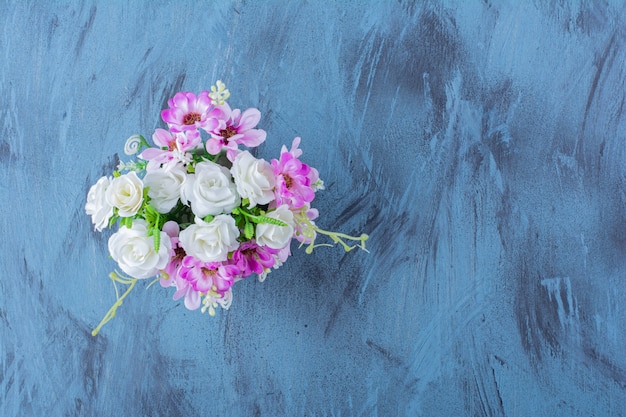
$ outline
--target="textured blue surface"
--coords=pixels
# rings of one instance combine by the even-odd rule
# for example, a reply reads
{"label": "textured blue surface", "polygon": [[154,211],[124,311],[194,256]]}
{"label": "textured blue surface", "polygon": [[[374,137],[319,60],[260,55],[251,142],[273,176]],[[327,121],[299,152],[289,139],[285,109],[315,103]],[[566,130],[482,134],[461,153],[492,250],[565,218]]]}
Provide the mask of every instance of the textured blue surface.
{"label": "textured blue surface", "polygon": [[[626,416],[626,192],[626,9],[621,2],[427,2],[187,2],[34,2],[1,0],[0,5],[0,227],[2,232],[0,294],[0,416],[230,415],[235,416]],[[304,160],[319,169],[328,189],[316,197],[320,226],[349,233],[369,232],[371,254],[321,248],[309,256],[300,251],[265,282],[248,281],[237,284],[232,309],[210,318],[171,300],[172,290],[139,287],[97,338],[89,334],[115,298],[107,273],[115,267],[106,250],[107,234],[94,233],[83,208],[88,187],[114,167],[126,137],[162,126],[158,112],[175,92],[205,90],[220,78],[232,91],[231,105],[259,107],[268,139],[258,154],[270,159],[297,134],[303,138]]]}

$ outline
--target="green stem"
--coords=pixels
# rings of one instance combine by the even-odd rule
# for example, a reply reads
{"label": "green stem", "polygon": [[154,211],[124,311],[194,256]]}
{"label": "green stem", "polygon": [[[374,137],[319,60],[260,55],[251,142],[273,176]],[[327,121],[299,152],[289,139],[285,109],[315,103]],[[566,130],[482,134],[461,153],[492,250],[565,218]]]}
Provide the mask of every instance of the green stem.
{"label": "green stem", "polygon": [[[123,284],[129,285],[128,289],[121,295],[123,296],[117,298],[117,300],[111,307],[99,324],[92,332],[92,336],[96,336],[104,325],[116,316],[116,312],[117,308],[121,306],[125,298],[133,289],[138,279],[133,278],[123,279],[118,276],[114,271],[110,275],[111,280],[115,283],[116,282]],[[115,286],[116,294],[117,297],[117,286]]]}
{"label": "green stem", "polygon": [[[329,236],[334,243],[342,245],[342,246],[347,253],[357,247],[369,253],[365,246],[365,242],[370,237],[366,234],[362,234],[359,236],[353,236],[342,233],[328,231],[318,228],[307,216],[305,210],[295,215],[296,221],[302,225],[304,230],[303,233],[310,241],[305,251],[308,255],[313,252],[314,248],[322,246],[333,246],[329,244],[315,244],[315,233]],[[359,241],[360,243],[350,246],[344,240],[348,240]]]}
{"label": "green stem", "polygon": [[[343,249],[348,252],[356,248],[360,248],[366,252],[370,252],[365,248],[365,242],[370,237],[366,234],[362,234],[358,237],[336,232],[332,232],[321,229],[313,225],[309,225],[316,233],[324,235],[329,236],[334,243],[342,245]],[[313,249],[320,246],[333,246],[328,244],[321,244],[315,245],[312,240],[311,242],[305,251],[308,254],[312,253]],[[360,243],[351,246],[346,243],[343,239],[355,241],[360,241]]]}
{"label": "green stem", "polygon": [[248,212],[241,207],[233,209],[233,214],[240,214],[249,219],[255,223],[267,223],[282,226],[287,226],[287,224],[277,219],[271,218],[261,215],[255,215]]}

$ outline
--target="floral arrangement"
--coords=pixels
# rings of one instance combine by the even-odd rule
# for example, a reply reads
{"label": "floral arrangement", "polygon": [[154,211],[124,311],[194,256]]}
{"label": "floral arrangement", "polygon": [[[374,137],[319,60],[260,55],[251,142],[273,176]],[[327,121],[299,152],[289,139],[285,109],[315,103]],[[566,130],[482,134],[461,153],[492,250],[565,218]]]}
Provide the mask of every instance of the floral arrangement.
{"label": "floral arrangement", "polygon": [[[325,235],[348,251],[357,247],[365,250],[366,234],[356,237],[320,229],[314,222],[319,213],[311,205],[317,191],[325,189],[317,170],[301,161],[300,137],[294,138],[290,150],[283,146],[279,157],[268,162],[239,147],[255,148],[266,140],[266,132],[256,127],[262,117],[258,109],[232,109],[226,101],[231,95],[219,80],[210,90],[199,93],[180,92],[168,101],[169,108],[162,111],[161,116],[169,129],[156,129],[152,136],[153,146],[141,135],[130,136],[124,147],[126,155],[138,154],[135,160],[120,163],[111,176],[103,176],[89,189],[85,210],[98,232],[119,223],[119,228],[108,240],[109,254],[127,276],[117,271],[110,273],[118,299],[91,334],[97,335],[103,325],[116,316],[117,309],[139,280],[155,277],[163,287],[175,289],[173,300],[183,298],[186,309],[206,311],[213,316],[218,305],[227,310],[232,302],[233,283],[255,274],[261,282],[272,270],[281,266],[291,254],[290,244],[294,238],[311,253],[315,247],[332,244],[315,244],[318,235]],[[120,297],[116,283],[128,285],[126,290]]]}

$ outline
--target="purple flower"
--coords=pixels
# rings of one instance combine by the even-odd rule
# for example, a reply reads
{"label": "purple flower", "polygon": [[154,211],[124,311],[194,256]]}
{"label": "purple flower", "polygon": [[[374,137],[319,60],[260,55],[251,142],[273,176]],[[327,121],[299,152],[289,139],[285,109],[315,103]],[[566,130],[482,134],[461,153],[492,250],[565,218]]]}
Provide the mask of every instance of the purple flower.
{"label": "purple flower", "polygon": [[286,203],[290,209],[298,209],[303,207],[313,200],[319,176],[317,170],[301,162],[298,158],[302,153],[298,146],[300,142],[300,138],[296,137],[292,143],[292,147],[289,152],[285,146],[282,146],[280,160],[272,159],[271,163],[273,167],[276,178],[275,187],[276,207]]}
{"label": "purple flower", "polygon": [[254,108],[247,109],[243,113],[238,109],[232,110],[226,102],[224,105],[218,106],[211,113],[211,119],[207,122],[205,130],[212,136],[207,140],[206,149],[210,154],[216,155],[224,149],[227,149],[227,154],[231,162],[236,155],[237,146],[240,144],[249,147],[255,147],[261,144],[266,138],[266,132],[261,129],[254,129],[260,120],[261,114],[258,109]]}
{"label": "purple flower", "polygon": [[178,289],[174,294],[173,299],[177,300],[184,297],[184,304],[187,309],[191,310],[195,310],[200,307],[201,303],[201,296],[199,292],[193,289],[193,287],[190,282],[189,282],[178,275],[174,276],[174,286]]}
{"label": "purple flower", "polygon": [[191,92],[180,92],[168,101],[169,108],[161,112],[162,119],[167,123],[171,131],[178,132],[189,130],[194,130],[205,127],[210,112],[213,108],[208,91],[203,91],[197,96]]}
{"label": "purple flower", "polygon": [[174,253],[169,262],[161,272],[160,283],[163,288],[172,287],[177,288],[172,299],[177,300],[184,297],[184,304],[187,309],[191,310],[195,310],[199,308],[201,304],[201,297],[199,292],[194,289],[190,282],[180,276],[180,271],[182,266],[182,262],[186,255],[185,251],[180,244],[178,237],[179,231],[179,225],[173,221],[167,221],[163,227],[163,231],[166,232],[170,239]]}
{"label": "purple flower", "polygon": [[318,210],[314,208],[311,208],[307,205],[302,208],[302,216],[307,216],[302,219],[305,221],[298,221],[300,217],[295,216],[296,221],[294,223],[294,237],[300,242],[304,244],[309,244],[313,239],[314,241],[317,234],[311,226],[315,226],[314,220],[319,216]]}
{"label": "purple flower", "polygon": [[195,291],[205,293],[213,291],[222,295],[228,291],[233,284],[235,279],[240,273],[239,268],[235,265],[223,262],[204,262],[192,256],[187,255],[183,260],[181,269],[179,274],[181,278],[189,282],[189,283]]}
{"label": "purple flower", "polygon": [[182,265],[182,261],[186,255],[185,251],[180,244],[178,236],[179,232],[179,225],[174,221],[168,221],[163,226],[163,231],[169,236],[172,249],[174,253],[169,262],[162,271],[160,282],[161,286],[166,288],[175,285],[174,278],[177,276]]}
{"label": "purple flower", "polygon": [[185,163],[189,162],[188,157],[185,153],[197,147],[201,144],[201,137],[198,131],[177,132],[173,133],[160,128],[156,129],[152,137],[153,141],[157,147],[149,148],[142,152],[140,156],[143,159],[149,161],[146,170],[149,171],[156,169],[162,166],[167,167],[174,165],[180,162]]}
{"label": "purple flower", "polygon": [[275,255],[279,251],[265,246],[260,246],[253,240],[250,241],[242,243],[238,249],[233,253],[232,260],[235,265],[240,269],[242,278],[247,277],[253,273],[262,274],[265,270],[274,266],[275,262]]}

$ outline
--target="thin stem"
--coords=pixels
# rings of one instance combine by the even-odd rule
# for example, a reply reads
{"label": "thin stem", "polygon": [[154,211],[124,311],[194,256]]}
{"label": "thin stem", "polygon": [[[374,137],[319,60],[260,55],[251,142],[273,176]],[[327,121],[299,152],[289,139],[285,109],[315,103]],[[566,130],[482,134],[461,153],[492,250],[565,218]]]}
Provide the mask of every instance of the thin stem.
{"label": "thin stem", "polygon": [[123,279],[118,276],[115,272],[110,273],[110,277],[114,284],[116,292],[116,297],[118,294],[117,287],[114,282],[120,282],[118,283],[129,285],[128,289],[121,295],[123,296],[117,298],[117,300],[111,307],[99,324],[92,332],[92,336],[96,336],[104,325],[116,316],[116,312],[117,308],[121,306],[125,298],[133,289],[138,279],[133,278]]}
{"label": "thin stem", "polygon": [[233,210],[233,214],[240,214],[249,219],[255,223],[267,223],[282,226],[287,226],[287,224],[277,219],[271,218],[261,215],[256,215],[252,214],[247,211],[242,207],[238,207]]}
{"label": "thin stem", "polygon": [[[327,231],[319,228],[311,221],[304,211],[302,211],[295,216],[296,221],[301,224],[303,235],[309,239],[310,241],[305,251],[308,255],[313,252],[314,248],[322,246],[333,246],[329,244],[315,244],[315,235],[318,234],[329,236],[334,243],[342,245],[342,246],[347,253],[357,247],[369,253],[364,244],[369,237],[366,233],[359,236],[353,236],[342,233]],[[348,240],[359,241],[360,243],[350,246],[344,240]]]}
{"label": "thin stem", "polygon": [[[334,243],[342,245],[343,249],[348,252],[358,247],[366,252],[370,252],[365,248],[365,241],[370,237],[366,234],[362,234],[359,236],[353,236],[341,233],[328,231],[321,229],[313,225],[309,225],[316,233],[324,235],[329,236]],[[315,245],[313,241],[311,242],[305,251],[308,254],[312,253],[313,249],[320,246],[333,246],[329,244],[321,244]],[[351,246],[346,243],[343,239],[355,241],[360,241],[360,243]]]}

